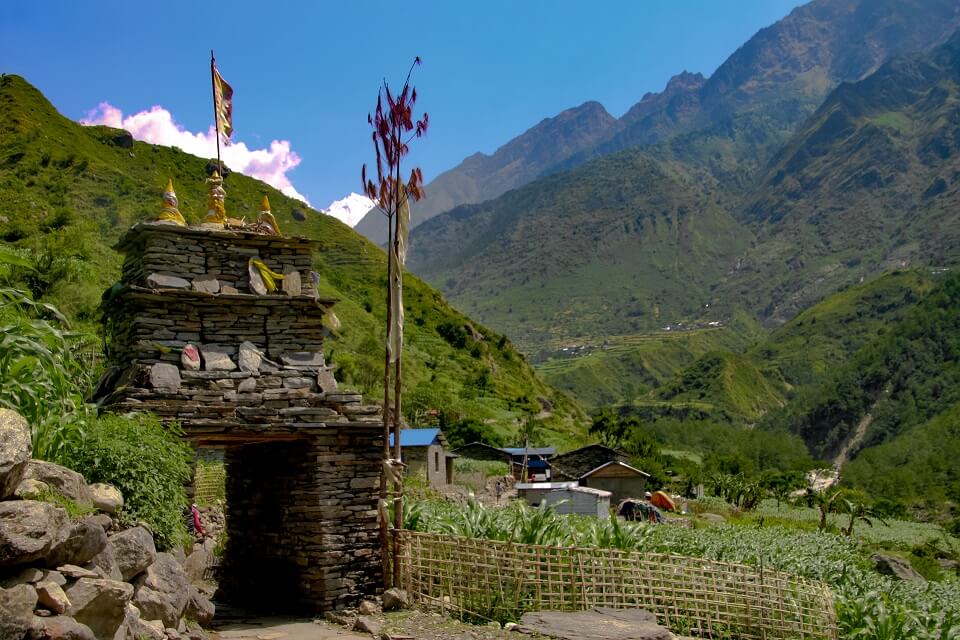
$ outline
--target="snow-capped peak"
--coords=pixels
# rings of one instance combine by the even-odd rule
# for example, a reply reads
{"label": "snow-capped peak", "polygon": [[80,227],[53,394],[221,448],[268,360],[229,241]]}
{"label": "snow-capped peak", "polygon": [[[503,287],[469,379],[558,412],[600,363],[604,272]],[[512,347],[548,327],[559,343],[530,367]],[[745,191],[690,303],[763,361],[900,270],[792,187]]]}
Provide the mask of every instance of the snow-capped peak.
{"label": "snow-capped peak", "polygon": [[363,195],[355,193],[350,193],[347,197],[333,202],[326,208],[321,210],[321,212],[334,217],[340,220],[351,227],[354,227],[375,205],[372,200]]}

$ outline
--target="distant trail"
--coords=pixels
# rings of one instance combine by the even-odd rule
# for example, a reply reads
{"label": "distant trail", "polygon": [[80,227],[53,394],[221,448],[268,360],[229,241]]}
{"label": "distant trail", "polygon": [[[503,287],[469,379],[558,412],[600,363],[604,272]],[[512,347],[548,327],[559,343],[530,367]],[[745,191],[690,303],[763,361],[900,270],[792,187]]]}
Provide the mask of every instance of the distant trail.
{"label": "distant trail", "polygon": [[836,457],[833,463],[833,469],[838,475],[842,467],[849,459],[851,452],[855,450],[861,444],[865,437],[867,431],[873,420],[873,412],[879,402],[890,395],[892,388],[889,382],[885,387],[881,395],[871,406],[858,424],[853,434],[848,440]]}
{"label": "distant trail", "polygon": [[833,461],[831,469],[823,469],[812,472],[809,478],[810,486],[815,491],[822,492],[832,487],[839,481],[841,469],[849,460],[851,453],[858,448],[863,441],[873,420],[873,412],[879,402],[890,395],[892,391],[892,385],[888,383],[879,397],[870,407],[857,425],[853,433],[845,443]]}

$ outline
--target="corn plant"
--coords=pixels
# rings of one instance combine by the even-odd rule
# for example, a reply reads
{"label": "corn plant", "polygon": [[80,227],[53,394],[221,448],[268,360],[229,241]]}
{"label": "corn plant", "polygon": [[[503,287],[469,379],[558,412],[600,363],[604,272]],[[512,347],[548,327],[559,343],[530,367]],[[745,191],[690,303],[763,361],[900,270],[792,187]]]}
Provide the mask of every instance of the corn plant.
{"label": "corn plant", "polygon": [[53,306],[33,301],[27,294],[14,288],[0,289],[0,406],[15,410],[25,418],[32,427],[34,457],[55,460],[68,443],[82,437],[82,423],[91,414],[83,395],[91,381],[90,368],[85,365],[81,356],[84,340],[80,335],[71,332],[65,317]]}

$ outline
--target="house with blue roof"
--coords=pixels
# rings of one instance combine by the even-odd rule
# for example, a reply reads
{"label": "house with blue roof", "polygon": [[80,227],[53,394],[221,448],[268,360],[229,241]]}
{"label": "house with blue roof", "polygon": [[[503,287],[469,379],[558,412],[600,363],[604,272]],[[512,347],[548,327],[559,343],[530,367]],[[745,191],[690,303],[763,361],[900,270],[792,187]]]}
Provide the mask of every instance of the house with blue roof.
{"label": "house with blue roof", "polygon": [[[412,428],[399,431],[400,437],[401,459],[407,466],[407,475],[415,474],[424,475],[429,486],[437,487],[453,483],[453,459],[459,457],[447,451],[448,443],[440,428]],[[390,448],[394,445],[393,432],[389,439]]]}

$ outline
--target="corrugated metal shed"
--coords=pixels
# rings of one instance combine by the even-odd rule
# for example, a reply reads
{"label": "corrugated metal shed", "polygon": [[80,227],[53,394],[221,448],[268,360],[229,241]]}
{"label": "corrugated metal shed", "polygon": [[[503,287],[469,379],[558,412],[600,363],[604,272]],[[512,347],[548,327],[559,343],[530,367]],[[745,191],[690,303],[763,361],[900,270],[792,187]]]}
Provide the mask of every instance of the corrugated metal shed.
{"label": "corrugated metal shed", "polygon": [[587,487],[574,486],[569,488],[557,489],[550,491],[543,497],[542,504],[553,505],[558,513],[565,514],[575,514],[593,516],[603,519],[609,518],[611,492]]}

